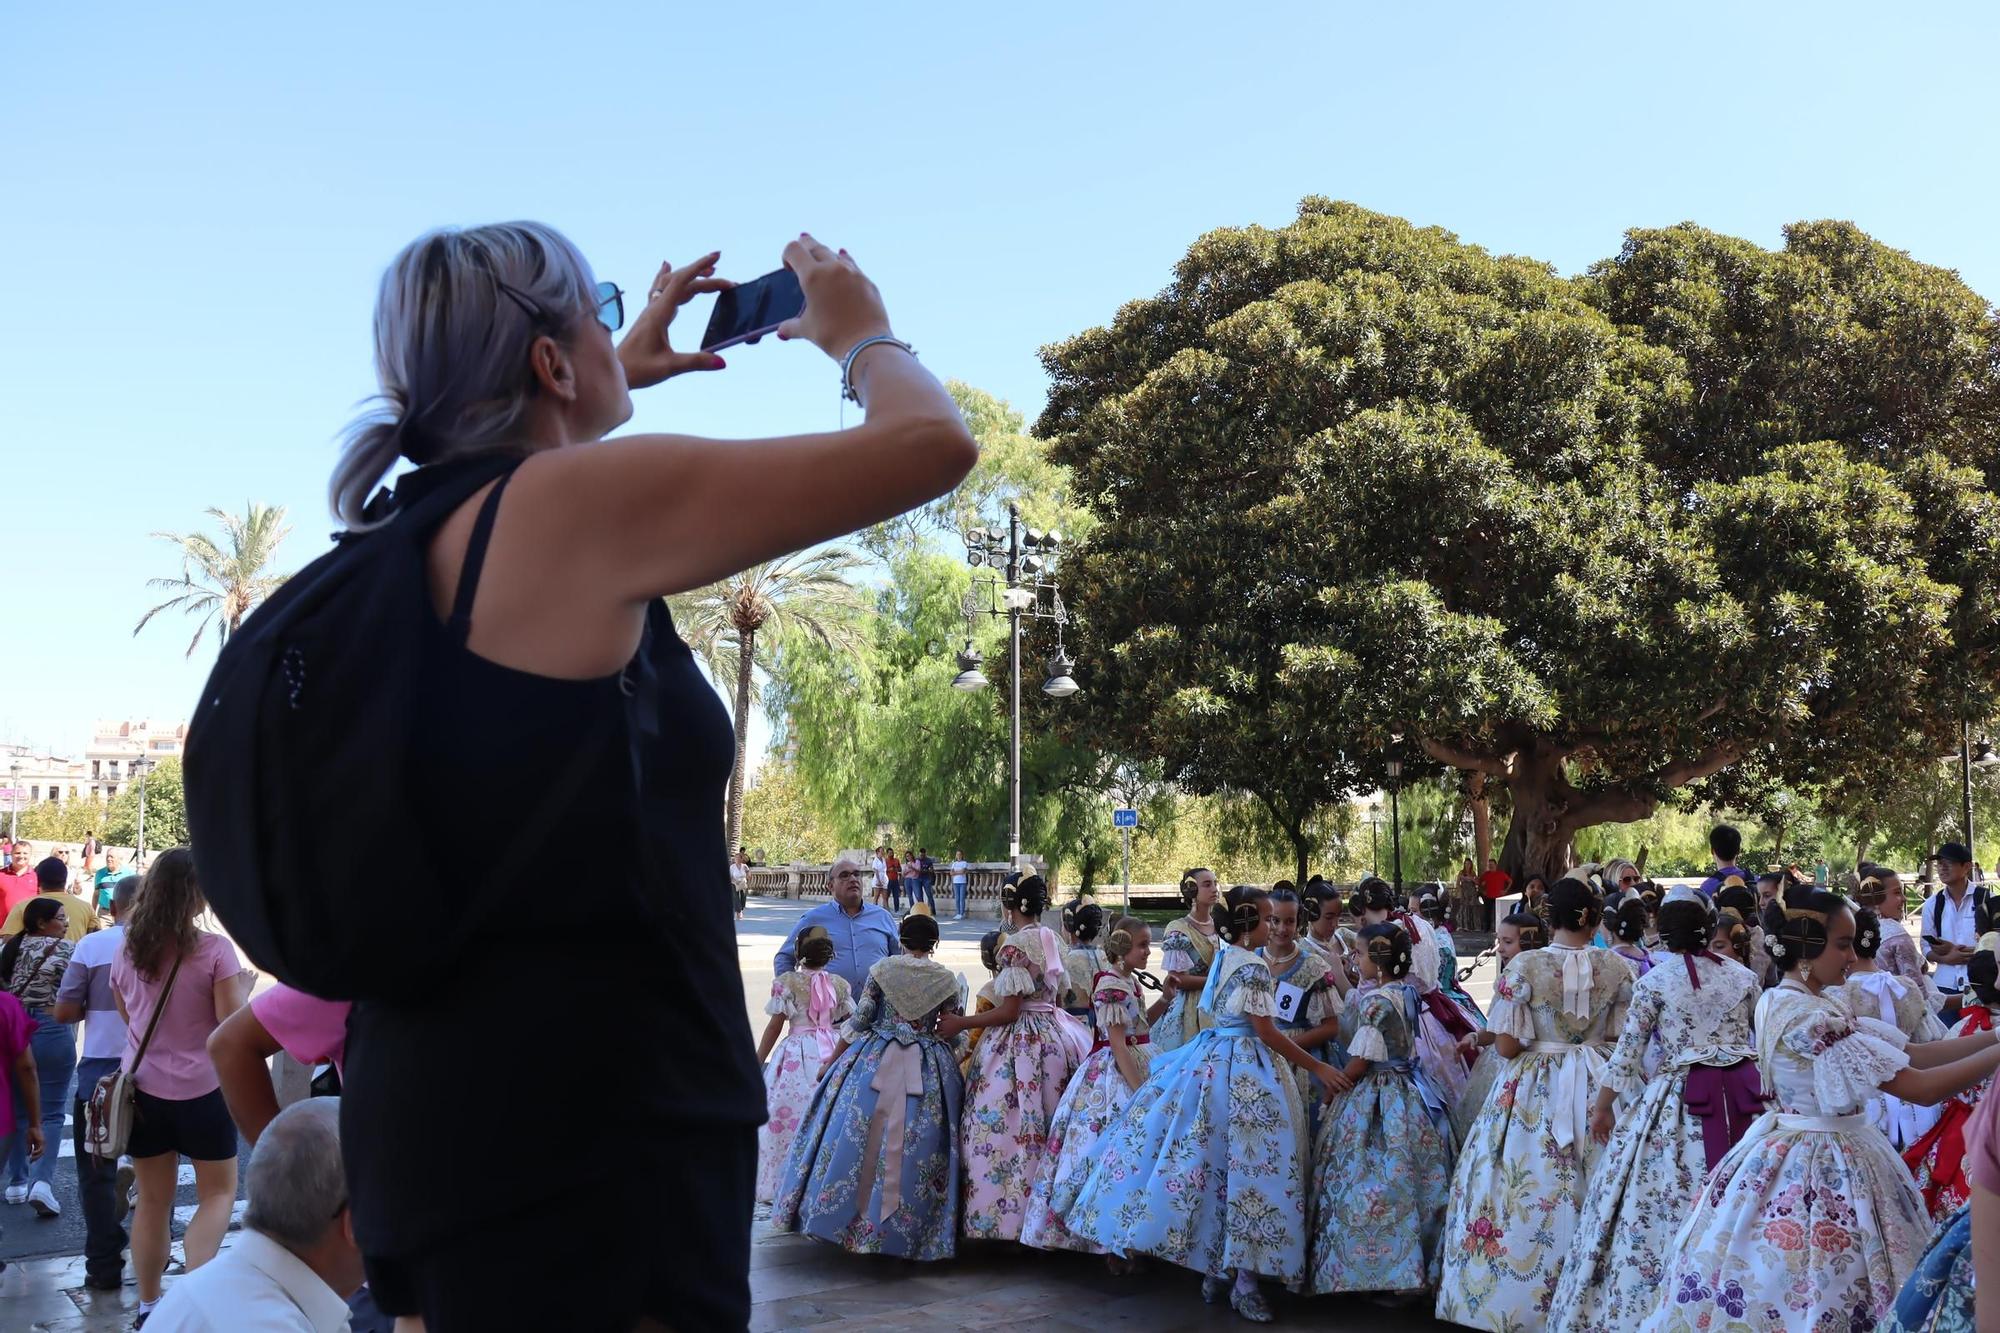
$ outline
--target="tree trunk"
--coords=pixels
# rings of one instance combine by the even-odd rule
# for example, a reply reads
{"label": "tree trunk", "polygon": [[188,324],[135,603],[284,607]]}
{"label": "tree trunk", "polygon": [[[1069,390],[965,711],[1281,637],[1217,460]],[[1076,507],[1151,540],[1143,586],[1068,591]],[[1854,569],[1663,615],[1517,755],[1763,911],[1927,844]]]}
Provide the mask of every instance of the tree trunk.
{"label": "tree trunk", "polygon": [[732,857],[741,841],[746,771],[748,727],[756,629],[739,627],[739,658],[734,710],[735,757],[728,796],[727,819],[727,847]]}
{"label": "tree trunk", "polygon": [[1512,875],[1518,888],[1529,876],[1539,874],[1551,885],[1569,868],[1573,833],[1591,823],[1587,811],[1579,810],[1563,771],[1563,755],[1533,745],[1518,752],[1507,780],[1514,808],[1500,858],[1502,867]]}
{"label": "tree trunk", "polygon": [[1467,799],[1474,826],[1475,871],[1482,872],[1492,855],[1492,838],[1490,805],[1486,793],[1487,775],[1477,771],[1467,773]]}
{"label": "tree trunk", "polygon": [[1295,854],[1295,871],[1294,886],[1303,886],[1309,876],[1309,862],[1312,849],[1310,840],[1301,827],[1293,827],[1286,830],[1292,842]]}

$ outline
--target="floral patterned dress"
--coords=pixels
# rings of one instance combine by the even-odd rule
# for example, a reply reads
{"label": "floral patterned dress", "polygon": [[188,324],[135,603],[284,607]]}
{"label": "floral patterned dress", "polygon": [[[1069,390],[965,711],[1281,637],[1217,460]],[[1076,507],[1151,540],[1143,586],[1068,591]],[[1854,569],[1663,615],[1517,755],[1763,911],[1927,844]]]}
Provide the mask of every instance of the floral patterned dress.
{"label": "floral patterned dress", "polygon": [[1438,984],[1457,1007],[1483,1029],[1486,1019],[1476,1003],[1458,980],[1458,958],[1453,933],[1447,928],[1436,928],[1439,953],[1439,965]]}
{"label": "floral patterned dress", "polygon": [[[1214,933],[1204,931],[1185,915],[1168,924],[1163,937],[1161,966],[1165,971],[1207,976],[1220,946]],[[1159,1021],[1152,1030],[1152,1043],[1158,1051],[1169,1051],[1182,1046],[1210,1024],[1210,1017],[1201,1011],[1198,1001],[1199,992],[1175,991]]]}
{"label": "floral patterned dress", "polygon": [[785,1157],[810,1104],[821,1070],[838,1044],[834,1025],[846,1021],[854,1011],[847,979],[826,970],[800,968],[775,978],[765,1013],[785,1017],[789,1028],[763,1068],[767,1097],[767,1122],[760,1128],[756,1202],[771,1203],[776,1195]]}
{"label": "floral patterned dress", "polygon": [[1143,1072],[1151,1054],[1144,1011],[1147,1005],[1134,978],[1105,970],[1096,976],[1093,1003],[1097,1041],[1066,1089],[1052,1119],[1043,1156],[1036,1169],[1020,1239],[1033,1248],[1102,1252],[1098,1245],[1072,1234],[1063,1222],[1096,1158],[1101,1137],[1120,1117],[1133,1094],[1115,1060],[1107,1035],[1111,1026],[1123,1029]]}
{"label": "floral patterned dress", "polygon": [[1901,1031],[1850,1009],[1838,987],[1817,996],[1790,976],[1759,999],[1755,1020],[1759,1063],[1776,1103],[1718,1165],[1676,1239],[1646,1333],[1697,1333],[1732,1328],[1809,1333],[1872,1329],[1887,1314],[1931,1234],[1932,1225],[1909,1173],[1867,1113],[1880,1085],[1908,1065]]}
{"label": "floral patterned dress", "polygon": [[1469,1067],[1456,1046],[1462,1034],[1475,1031],[1486,1021],[1475,1016],[1477,1011],[1460,1006],[1439,982],[1446,947],[1444,934],[1429,922],[1404,913],[1390,918],[1403,926],[1413,939],[1412,964],[1408,977],[1419,993],[1421,1004],[1418,1021],[1416,1058],[1449,1107],[1461,1100],[1469,1078]]}
{"label": "floral patterned dress", "polygon": [[1092,988],[1096,977],[1110,968],[1102,946],[1093,943],[1072,946],[1063,955],[1063,968],[1065,976],[1065,988],[1061,1003],[1065,1011],[1089,1025],[1094,1025],[1094,1006],[1092,1002]]}
{"label": "floral patterned dress", "polygon": [[[1995,1079],[1990,1077],[1946,1100],[1934,1126],[1905,1152],[1904,1159],[1923,1195],[1930,1215],[1941,1223],[1965,1206],[1970,1198],[1970,1179],[1967,1168],[1967,1129],[1975,1109],[1983,1098],[1992,1094]],[[1965,1003],[1960,1020],[1950,1035],[1960,1037],[1993,1030],[1996,1017],[1991,1008],[1974,1002]]]}
{"label": "floral patterned dress", "polygon": [[1058,935],[1047,927],[1028,925],[1003,939],[996,954],[1001,968],[994,982],[995,1002],[1021,996],[1020,1014],[1011,1024],[987,1029],[973,1057],[965,1087],[961,1150],[965,1206],[961,1233],[968,1239],[1018,1240],[1033,1176],[1043,1156],[1051,1120],[1071,1078],[1088,1053],[1091,1041],[1085,1028],[1056,1005],[1065,984]]}
{"label": "floral patterned dress", "polygon": [[[1667,956],[1637,983],[1625,1024],[1607,1068],[1606,1081],[1633,1103],[1619,1118],[1595,1171],[1546,1322],[1551,1333],[1621,1333],[1652,1312],[1679,1227],[1710,1174],[1708,1133],[1718,1155],[1728,1146],[1724,1128],[1689,1107],[1690,1072],[1698,1068],[1719,1070],[1742,1066],[1737,1075],[1756,1084],[1751,1023],[1760,987],[1754,974],[1734,959],[1702,954]],[[1657,1076],[1646,1074],[1646,1054],[1657,1043],[1663,1064]],[[1742,1111],[1754,1115],[1755,1086],[1745,1089]],[[1707,1089],[1695,1084],[1695,1105],[1702,1106]]]}
{"label": "floral patterned dress", "polygon": [[1436,1282],[1453,1156],[1442,1099],[1414,1060],[1419,1002],[1414,985],[1365,983],[1352,992],[1341,1021],[1350,1057],[1372,1061],[1353,1091],[1338,1095],[1324,1114],[1315,1145],[1311,1178],[1312,1219],[1307,1286],[1313,1293],[1422,1290]]}
{"label": "floral patterned dress", "polygon": [[1306,1118],[1295,1083],[1255,1032],[1250,1018],[1275,1016],[1274,981],[1262,960],[1245,948],[1225,946],[1198,1000],[1211,1025],[1178,1051],[1155,1054],[1147,1080],[1101,1140],[1101,1151],[1066,1218],[1070,1231],[1110,1253],[1129,1257],[1146,1254],[1219,1278],[1239,1269],[1297,1284],[1306,1274]]}
{"label": "floral patterned dress", "polygon": [[1506,1333],[1542,1326],[1601,1150],[1587,1130],[1590,1110],[1606,1070],[1605,1050],[1622,1027],[1634,986],[1629,968],[1607,949],[1552,944],[1517,955],[1497,981],[1488,1028],[1526,1043],[1489,1092],[1457,1163],[1447,1218],[1437,1316],[1449,1322]]}
{"label": "floral patterned dress", "polygon": [[[1300,945],[1290,958],[1274,963],[1263,949],[1257,950],[1274,976],[1278,1027],[1294,1040],[1342,1012],[1342,1003],[1331,981],[1331,967],[1321,955]],[[1320,1088],[1309,1071],[1288,1065],[1310,1114],[1320,1105]],[[1345,1051],[1338,1036],[1307,1053],[1337,1066],[1346,1063]],[[1297,995],[1290,994],[1285,987],[1296,989]]]}
{"label": "floral patterned dress", "polygon": [[[1898,1029],[1910,1043],[1942,1040],[1947,1034],[1925,987],[1879,969],[1875,972],[1851,972],[1845,984],[1850,1007],[1859,1013],[1871,1015]],[[1881,1094],[1871,1106],[1871,1116],[1899,1153],[1910,1148],[1939,1122],[1941,1107],[1912,1104],[1888,1094]]]}
{"label": "floral patterned dress", "polygon": [[1900,1292],[1889,1316],[1879,1326],[1880,1333],[1976,1333],[1975,1298],[1970,1209],[1962,1208],[1948,1218]]}
{"label": "floral patterned dress", "polygon": [[950,1043],[933,1034],[939,1013],[958,1007],[961,987],[955,972],[927,958],[903,954],[884,959],[872,968],[861,999],[842,1036],[850,1045],[820,1081],[784,1165],[772,1216],[774,1230],[807,1234],[853,1251],[932,1261],[954,1256],[959,1198],[958,1132],[963,1088]]}

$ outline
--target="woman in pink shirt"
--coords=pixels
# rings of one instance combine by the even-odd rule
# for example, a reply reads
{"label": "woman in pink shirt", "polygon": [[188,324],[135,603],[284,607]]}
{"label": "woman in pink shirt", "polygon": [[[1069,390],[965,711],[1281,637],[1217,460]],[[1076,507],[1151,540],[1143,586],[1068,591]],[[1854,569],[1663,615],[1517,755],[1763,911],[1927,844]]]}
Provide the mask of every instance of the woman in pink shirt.
{"label": "woman in pink shirt", "polygon": [[[137,1085],[136,1115],[128,1150],[134,1162],[138,1192],[130,1246],[143,1319],[159,1299],[180,1155],[194,1160],[198,1204],[183,1239],[190,1271],[214,1257],[228,1223],[237,1186],[237,1136],[206,1048],[210,1033],[244,1003],[251,979],[227,937],[197,929],[194,922],[205,906],[189,851],[176,847],[155,859],[129,918],[122,952],[112,967],[112,987],[129,1030],[124,1063]],[[160,1019],[142,1059],[134,1059],[157,1010]]]}

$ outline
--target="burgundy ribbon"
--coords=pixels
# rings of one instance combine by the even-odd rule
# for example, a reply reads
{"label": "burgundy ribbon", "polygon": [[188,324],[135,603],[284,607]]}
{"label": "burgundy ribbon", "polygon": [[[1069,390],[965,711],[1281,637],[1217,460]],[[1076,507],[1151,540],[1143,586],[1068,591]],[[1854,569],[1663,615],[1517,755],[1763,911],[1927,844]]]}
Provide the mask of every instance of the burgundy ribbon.
{"label": "burgundy ribbon", "polygon": [[1765,1109],[1759,1072],[1753,1060],[1745,1059],[1725,1067],[1701,1064],[1688,1070],[1683,1091],[1684,1106],[1702,1121],[1703,1143],[1707,1165],[1711,1171],[1747,1131],[1752,1121]]}
{"label": "burgundy ribbon", "polygon": [[[1477,1028],[1439,988],[1420,993],[1420,1001],[1455,1039],[1477,1032]],[[1469,1068],[1475,1057],[1462,1057]]]}
{"label": "burgundy ribbon", "polygon": [[1697,956],[1719,964],[1723,961],[1719,956],[1708,950],[1703,950],[1696,953],[1685,953],[1681,955],[1684,959],[1692,986],[1698,990],[1701,986],[1694,960]]}

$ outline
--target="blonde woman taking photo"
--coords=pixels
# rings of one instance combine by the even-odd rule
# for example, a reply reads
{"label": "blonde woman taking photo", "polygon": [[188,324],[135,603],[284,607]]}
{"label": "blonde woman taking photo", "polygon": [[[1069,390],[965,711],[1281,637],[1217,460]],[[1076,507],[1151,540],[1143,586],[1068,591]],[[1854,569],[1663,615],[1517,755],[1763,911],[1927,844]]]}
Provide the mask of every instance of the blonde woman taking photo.
{"label": "blonde woman taking photo", "polygon": [[[659,433],[606,438],[631,417],[630,391],[723,362],[672,346],[673,315],[696,294],[724,289],[716,254],[660,270],[622,343],[625,294],[596,276],[571,241],[540,223],[439,231],[416,240],[391,263],[380,288],[374,330],[382,409],[356,424],[330,487],[336,513],[356,528],[380,519],[367,498],[400,457],[421,466],[396,482],[400,502],[451,486],[467,496],[427,537],[430,606],[407,750],[382,760],[405,765],[425,822],[474,845],[507,845],[526,791],[542,798],[547,838],[515,861],[542,867],[573,845],[611,848],[610,904],[619,927],[578,947],[553,937],[523,953],[521,925],[551,919],[546,874],[525,869],[480,883],[415,999],[361,1000],[350,1019],[342,1129],[356,1229],[376,1298],[388,1314],[422,1315],[431,1333],[494,1329],[745,1328],[749,1315],[749,1234],[764,1090],[740,992],[721,808],[735,750],[729,717],[676,631],[661,599],[884,520],[953,488],[973,464],[977,450],[950,396],[893,334],[880,294],[851,258],[803,233],[782,251],[807,304],[777,335],[814,344],[837,363],[804,370],[826,381],[829,420],[843,381],[866,414],[847,430],[735,441]],[[590,1106],[588,1121],[567,1125],[547,1098],[520,1097],[492,1055],[496,1036]],[[493,1169],[529,1144],[562,1145],[532,1172]],[[524,979],[561,976],[561,1003],[522,1003]],[[580,773],[566,796],[547,792],[552,772]],[[787,356],[769,343],[743,355]]]}

